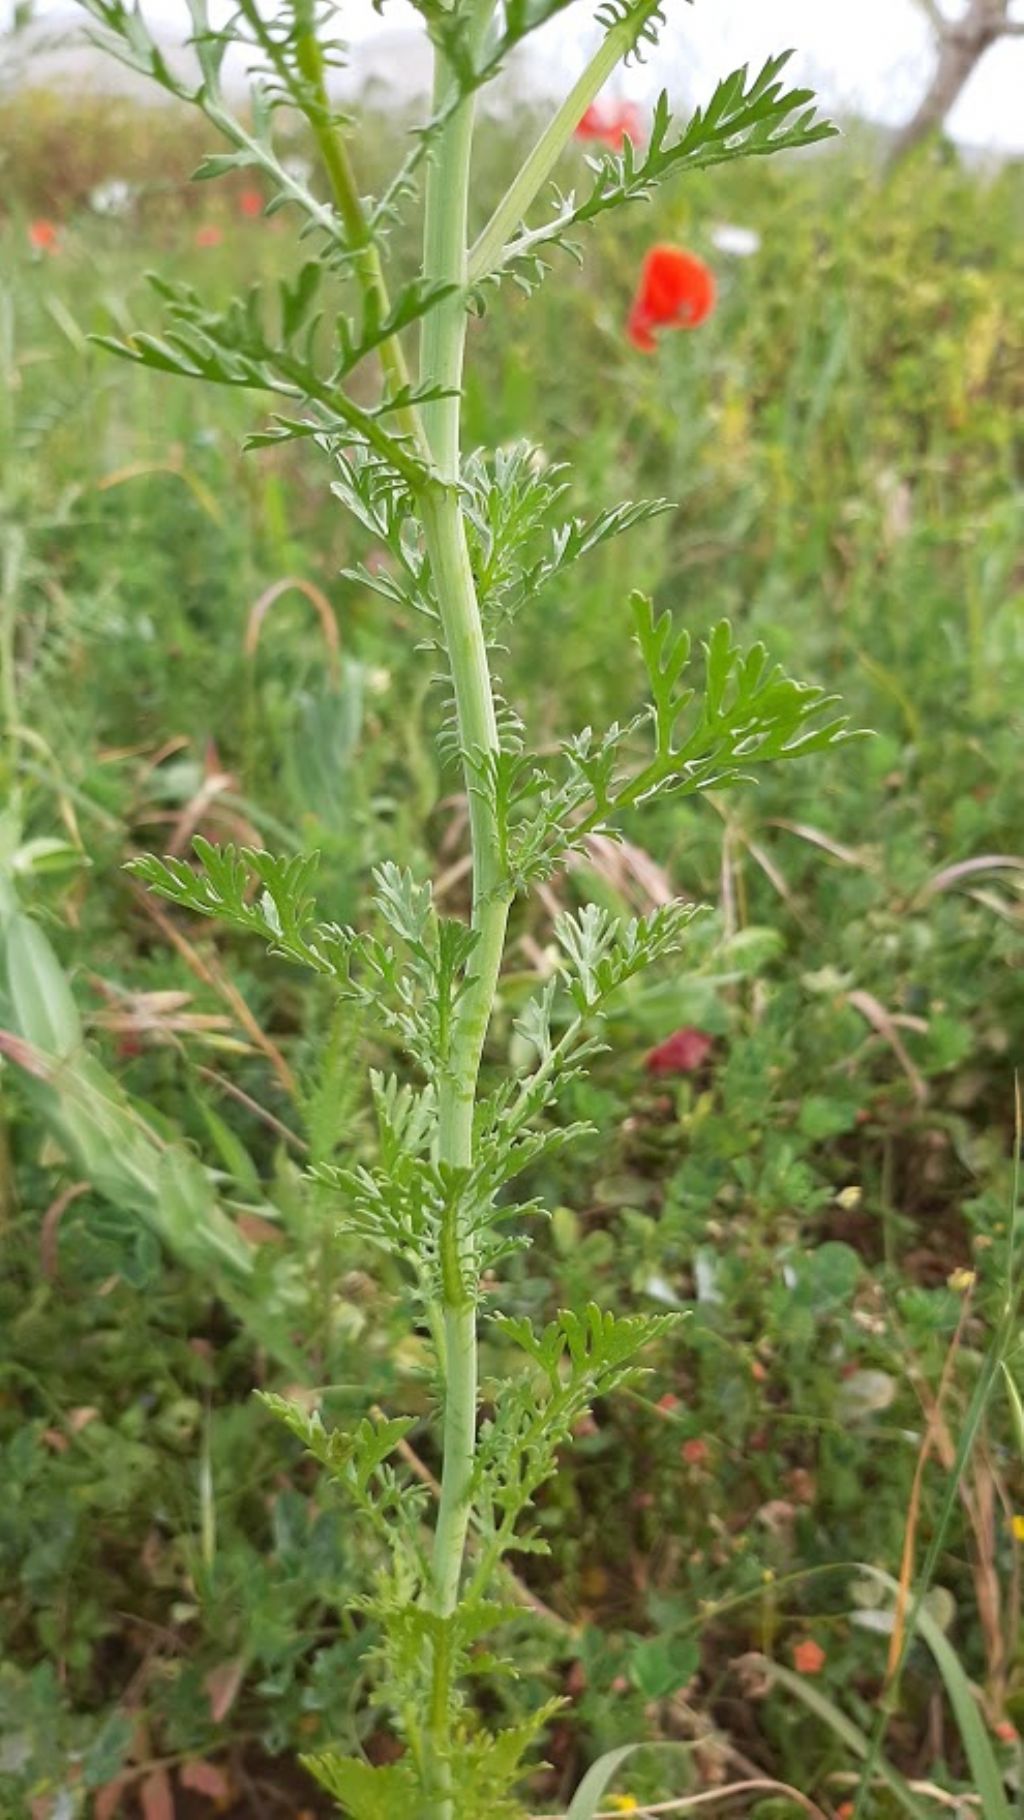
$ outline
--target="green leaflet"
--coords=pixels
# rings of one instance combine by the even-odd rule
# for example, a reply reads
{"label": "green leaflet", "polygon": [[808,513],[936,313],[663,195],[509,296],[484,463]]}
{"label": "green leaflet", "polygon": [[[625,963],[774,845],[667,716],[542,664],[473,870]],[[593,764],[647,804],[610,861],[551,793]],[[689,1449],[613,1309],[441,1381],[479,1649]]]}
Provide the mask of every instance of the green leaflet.
{"label": "green leaflet", "polygon": [[401,1764],[375,1767],[357,1759],[343,1757],[332,1752],[324,1752],[299,1758],[303,1765],[326,1790],[341,1804],[343,1811],[354,1820],[395,1820],[398,1815],[413,1815],[418,1797],[418,1782],[410,1767]]}
{"label": "green leaflet", "polygon": [[490,244],[478,249],[471,263],[471,281],[482,285],[509,272],[528,291],[545,275],[544,253],[555,247],[577,254],[578,246],[569,236],[610,210],[649,198],[662,183],[688,172],[747,157],[803,148],[835,135],[838,128],[816,115],[813,92],[807,89],[786,90],[779,78],[792,53],[788,51],[768,59],[753,79],[746,64],[720,81],[705,108],[697,108],[679,135],[672,138],[673,121],[666,91],[658,97],[647,145],[639,151],[627,136],[619,153],[605,152],[586,161],[592,176],[590,191],[579,201],[574,190],[559,198],[559,211],[538,228],[519,227],[492,257]]}

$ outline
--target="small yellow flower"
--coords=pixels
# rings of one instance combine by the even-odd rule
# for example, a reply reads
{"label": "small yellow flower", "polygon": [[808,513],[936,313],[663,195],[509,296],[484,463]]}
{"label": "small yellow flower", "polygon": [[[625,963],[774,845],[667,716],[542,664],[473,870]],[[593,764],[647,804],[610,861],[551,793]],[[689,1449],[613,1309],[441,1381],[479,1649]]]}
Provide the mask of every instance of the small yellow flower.
{"label": "small yellow flower", "polygon": [[1012,1533],[1018,1542],[1024,1543],[1024,1515],[1020,1514],[1015,1514],[1012,1519],[1011,1524]]}
{"label": "small yellow flower", "polygon": [[610,1797],[611,1805],[616,1812],[625,1813],[634,1813],[638,1811],[639,1804],[636,1798],[629,1794],[618,1794]]}
{"label": "small yellow flower", "polygon": [[976,1272],[962,1267],[958,1267],[951,1272],[947,1278],[947,1284],[949,1288],[957,1293],[962,1294],[973,1288],[976,1281]]}

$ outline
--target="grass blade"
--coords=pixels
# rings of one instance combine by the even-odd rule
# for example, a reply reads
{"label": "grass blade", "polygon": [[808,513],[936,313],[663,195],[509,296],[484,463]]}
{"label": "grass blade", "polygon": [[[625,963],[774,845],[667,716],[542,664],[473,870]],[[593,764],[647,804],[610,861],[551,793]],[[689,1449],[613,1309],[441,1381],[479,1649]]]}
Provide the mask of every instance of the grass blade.
{"label": "grass blade", "polygon": [[[782,1687],[832,1730],[836,1737],[857,1757],[867,1760],[871,1751],[871,1744],[865,1733],[827,1696],[803,1677],[762,1656],[755,1656],[753,1660],[762,1670],[771,1683]],[[879,1756],[874,1766],[874,1773],[901,1805],[902,1810],[914,1820],[932,1820],[930,1810],[922,1804],[904,1779],[884,1757]]]}
{"label": "grass blade", "polygon": [[642,1740],[608,1751],[590,1767],[579,1786],[568,1809],[565,1820],[594,1820],[606,1791],[623,1763],[638,1750],[665,1750],[689,1755],[693,1748],[691,1744],[660,1744]]}
{"label": "grass blade", "polygon": [[[911,1622],[929,1649],[939,1670],[956,1720],[971,1773],[973,1791],[981,1798],[984,1820],[1014,1820],[1005,1793],[1002,1775],[970,1682],[953,1647],[926,1606],[920,1605]],[[883,1570],[865,1567],[865,1572],[892,1592],[897,1593],[897,1582]]]}

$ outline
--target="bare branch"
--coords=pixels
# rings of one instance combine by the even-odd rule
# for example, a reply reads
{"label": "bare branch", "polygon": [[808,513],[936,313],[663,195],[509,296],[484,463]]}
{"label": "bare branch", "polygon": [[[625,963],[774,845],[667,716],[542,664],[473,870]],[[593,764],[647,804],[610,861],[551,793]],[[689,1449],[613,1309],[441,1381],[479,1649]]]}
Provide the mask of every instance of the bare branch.
{"label": "bare branch", "polygon": [[937,0],[917,0],[917,4],[928,20],[940,38],[944,37],[948,30],[950,22],[942,12]]}

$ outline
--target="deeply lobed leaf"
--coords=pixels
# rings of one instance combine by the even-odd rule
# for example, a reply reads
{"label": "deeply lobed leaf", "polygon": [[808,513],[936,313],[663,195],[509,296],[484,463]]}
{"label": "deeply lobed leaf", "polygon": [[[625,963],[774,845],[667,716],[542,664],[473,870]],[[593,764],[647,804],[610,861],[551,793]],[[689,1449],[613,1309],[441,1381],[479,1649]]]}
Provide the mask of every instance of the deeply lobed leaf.
{"label": "deeply lobed leaf", "polygon": [[557,246],[573,251],[572,232],[617,207],[650,199],[660,185],[678,175],[743,158],[806,148],[835,135],[838,128],[816,115],[813,92],[802,87],[787,90],[779,78],[793,52],[788,51],[768,59],[753,79],[746,64],[720,82],[705,109],[698,107],[677,137],[671,137],[673,121],[666,91],[656,103],[647,144],[639,150],[627,136],[620,151],[587,157],[592,180],[589,192],[580,200],[574,193],[559,198],[558,213],[536,229],[523,226],[484,269],[478,259],[471,266],[471,279],[479,285],[508,271],[520,277],[529,290],[543,274],[542,250]]}

